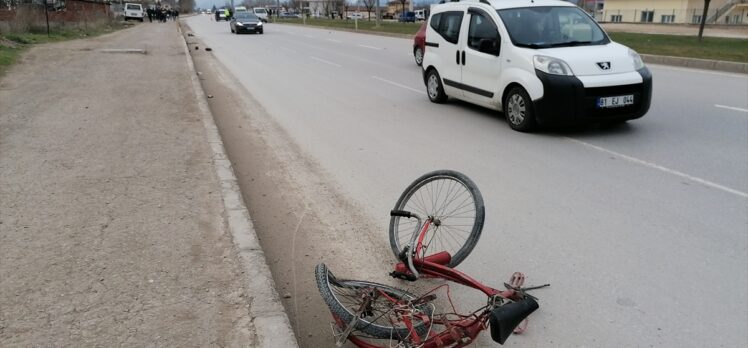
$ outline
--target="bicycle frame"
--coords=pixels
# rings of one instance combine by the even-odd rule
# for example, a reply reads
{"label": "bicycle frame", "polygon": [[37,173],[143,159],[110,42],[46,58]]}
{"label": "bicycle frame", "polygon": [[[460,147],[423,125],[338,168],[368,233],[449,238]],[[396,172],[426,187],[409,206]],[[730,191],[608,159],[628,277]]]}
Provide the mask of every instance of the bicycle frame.
{"label": "bicycle frame", "polygon": [[[422,249],[422,243],[427,232],[433,221],[430,217],[422,224],[419,216],[409,213],[407,217],[417,218],[418,222],[410,245],[416,245],[413,252],[408,252],[407,262],[399,262],[395,267],[395,271],[402,274],[415,276],[424,275],[428,277],[442,279],[473,288],[482,292],[488,297],[486,310],[479,314],[474,314],[470,316],[461,316],[456,320],[450,320],[446,318],[433,319],[432,325],[444,326],[445,330],[438,333],[432,333],[422,341],[418,347],[426,348],[455,347],[463,347],[473,342],[480,332],[486,329],[492,305],[505,299],[516,301],[520,300],[524,294],[516,290],[521,288],[524,277],[513,284],[506,290],[498,290],[482,283],[462,272],[446,266],[450,262],[451,258],[448,252],[444,251],[421,258],[417,257]],[[383,346],[375,345],[355,336],[351,335],[346,338],[357,346],[363,348],[382,348]],[[407,325],[416,340],[421,341],[411,325]]]}

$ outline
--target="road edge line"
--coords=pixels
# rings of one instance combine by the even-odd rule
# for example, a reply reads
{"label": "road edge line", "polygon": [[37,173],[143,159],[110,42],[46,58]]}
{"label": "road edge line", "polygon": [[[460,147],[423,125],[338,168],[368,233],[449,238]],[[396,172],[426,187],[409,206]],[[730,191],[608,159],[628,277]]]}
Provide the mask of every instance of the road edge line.
{"label": "road edge line", "polygon": [[207,139],[213,154],[212,160],[216,175],[220,183],[226,221],[234,243],[243,262],[243,266],[247,275],[250,300],[250,313],[259,348],[287,348],[299,347],[291,324],[277,293],[274,281],[252,223],[250,215],[245,204],[231,163],[226,154],[222,140],[197,73],[180,21],[177,26],[185,54],[193,89],[206,133]]}

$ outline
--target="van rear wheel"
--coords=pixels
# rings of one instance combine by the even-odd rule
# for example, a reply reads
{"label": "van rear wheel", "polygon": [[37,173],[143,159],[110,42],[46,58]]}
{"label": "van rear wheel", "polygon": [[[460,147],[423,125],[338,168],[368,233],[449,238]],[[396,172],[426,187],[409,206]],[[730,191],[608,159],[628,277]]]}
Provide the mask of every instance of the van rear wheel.
{"label": "van rear wheel", "polygon": [[506,96],[503,105],[503,110],[508,123],[512,129],[522,132],[528,132],[532,130],[536,127],[536,121],[532,101],[526,91],[521,87],[513,87]]}
{"label": "van rear wheel", "polygon": [[436,69],[432,69],[428,71],[426,78],[427,94],[430,100],[435,103],[443,103],[447,100],[447,96],[444,91],[441,79]]}
{"label": "van rear wheel", "polygon": [[423,50],[419,47],[417,47],[414,52],[414,58],[417,65],[417,66],[421,66],[423,61]]}

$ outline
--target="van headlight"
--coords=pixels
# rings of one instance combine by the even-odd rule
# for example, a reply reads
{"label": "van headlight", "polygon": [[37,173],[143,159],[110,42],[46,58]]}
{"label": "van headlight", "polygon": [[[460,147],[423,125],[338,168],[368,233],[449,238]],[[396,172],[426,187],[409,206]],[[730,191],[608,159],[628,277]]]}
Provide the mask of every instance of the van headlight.
{"label": "van headlight", "polygon": [[257,26],[262,26],[263,22],[261,21],[260,20],[257,24]]}
{"label": "van headlight", "polygon": [[236,22],[236,25],[239,26],[243,26],[243,23],[241,22]]}
{"label": "van headlight", "polygon": [[641,57],[638,53],[631,49],[629,49],[628,54],[632,57],[634,65],[635,70],[639,70],[645,67],[645,65]]}
{"label": "van headlight", "polygon": [[567,63],[562,60],[555,58],[539,55],[535,55],[533,59],[535,69],[536,69],[549,74],[558,75],[572,76],[574,75]]}

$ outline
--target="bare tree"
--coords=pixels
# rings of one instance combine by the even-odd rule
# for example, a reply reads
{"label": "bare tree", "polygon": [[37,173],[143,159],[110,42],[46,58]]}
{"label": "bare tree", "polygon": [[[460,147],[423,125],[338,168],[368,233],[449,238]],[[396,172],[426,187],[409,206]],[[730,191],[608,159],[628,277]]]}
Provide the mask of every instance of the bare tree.
{"label": "bare tree", "polygon": [[179,3],[179,11],[182,13],[189,13],[193,12],[195,5],[195,0],[180,0]]}
{"label": "bare tree", "polygon": [[405,11],[404,6],[408,0],[399,0],[397,1],[401,4],[402,8],[401,16],[405,14]]}
{"label": "bare tree", "polygon": [[333,4],[332,5],[332,0],[325,0],[327,1],[323,1],[323,11],[326,17],[331,17],[331,8]]}
{"label": "bare tree", "polygon": [[368,16],[368,20],[371,20],[371,13],[373,9],[376,4],[376,0],[362,0],[363,3],[365,8],[366,8]]}
{"label": "bare tree", "polygon": [[333,9],[338,12],[338,14],[342,20],[343,17],[343,9],[348,5],[344,5],[346,4],[346,0],[333,0],[332,3],[332,9]]}
{"label": "bare tree", "polygon": [[300,0],[286,0],[284,3],[287,9],[299,9],[299,13],[301,11],[302,1]]}
{"label": "bare tree", "polygon": [[698,40],[700,41],[702,40],[703,32],[707,17],[708,9],[711,0],[704,0],[704,6],[703,13],[701,18],[698,36]]}

